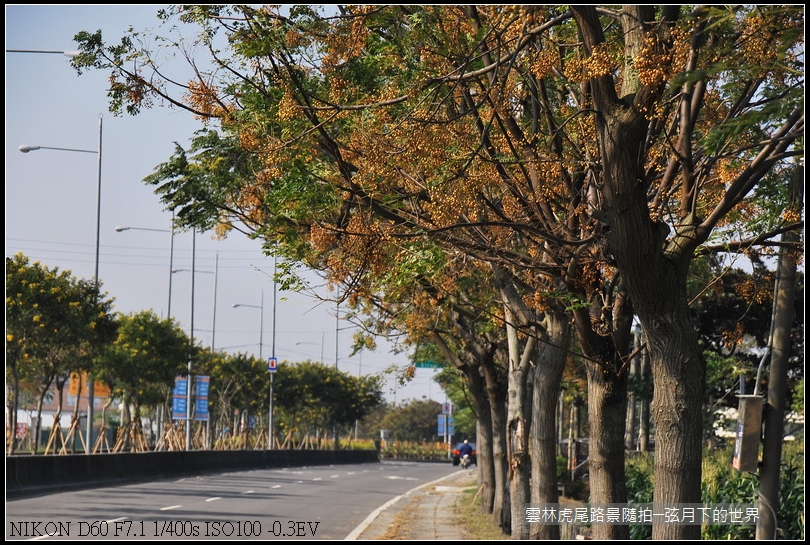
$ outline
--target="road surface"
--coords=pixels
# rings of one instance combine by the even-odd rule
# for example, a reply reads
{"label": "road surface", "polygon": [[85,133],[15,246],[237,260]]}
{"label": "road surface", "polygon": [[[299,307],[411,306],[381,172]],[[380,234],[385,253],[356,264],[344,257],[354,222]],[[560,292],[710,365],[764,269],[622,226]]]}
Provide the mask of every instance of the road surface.
{"label": "road surface", "polygon": [[344,539],[376,509],[391,499],[411,489],[456,471],[450,463],[384,462],[377,464],[345,465],[257,470],[215,474],[88,490],[58,493],[6,502],[6,540],[102,539],[106,540],[293,539]]}

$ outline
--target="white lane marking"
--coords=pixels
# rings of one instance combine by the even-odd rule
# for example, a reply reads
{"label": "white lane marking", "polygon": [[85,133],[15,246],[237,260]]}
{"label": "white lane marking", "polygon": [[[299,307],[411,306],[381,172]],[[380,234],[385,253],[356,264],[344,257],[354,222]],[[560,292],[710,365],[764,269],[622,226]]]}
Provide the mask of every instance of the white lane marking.
{"label": "white lane marking", "polygon": [[404,477],[396,476],[387,476],[388,479],[395,480],[401,480],[416,481],[419,479],[417,478]]}
{"label": "white lane marking", "polygon": [[221,499],[221,497],[214,497],[204,500],[207,502],[211,502],[216,501]]}
{"label": "white lane marking", "polygon": [[320,477],[316,477],[318,478],[313,478],[313,481],[320,481],[323,479]]}
{"label": "white lane marking", "polygon": [[271,488],[275,489],[281,488],[281,485],[276,485]]}
{"label": "white lane marking", "polygon": [[332,474],[331,478],[337,478],[340,476],[337,474],[333,475]]}
{"label": "white lane marking", "polygon": [[177,509],[182,507],[182,505],[172,505],[174,506],[163,507],[165,508],[160,508],[160,511],[165,511],[170,510]]}
{"label": "white lane marking", "polygon": [[255,492],[254,490],[248,490],[244,492],[242,493],[244,494],[251,494]]}

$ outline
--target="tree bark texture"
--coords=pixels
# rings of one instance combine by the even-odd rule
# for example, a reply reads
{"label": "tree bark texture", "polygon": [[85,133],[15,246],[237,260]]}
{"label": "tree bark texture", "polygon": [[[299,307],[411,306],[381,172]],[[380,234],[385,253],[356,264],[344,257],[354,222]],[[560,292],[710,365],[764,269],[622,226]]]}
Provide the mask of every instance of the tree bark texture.
{"label": "tree bark texture", "polygon": [[534,337],[528,337],[521,351],[517,332],[512,314],[507,305],[505,314],[507,322],[507,334],[509,346],[508,388],[507,401],[507,452],[511,515],[511,534],[513,539],[519,540],[528,539],[528,527],[525,523],[525,508],[530,499],[529,480],[529,459],[528,438],[530,422],[530,413],[528,400],[527,381],[529,374],[529,359],[535,356],[536,345]]}
{"label": "tree bark texture", "polygon": [[[562,375],[567,358],[566,348],[570,339],[570,327],[566,316],[549,313],[547,317],[547,330],[550,342],[541,346],[532,379],[533,385],[532,393],[531,460],[531,487],[530,500],[533,504],[558,502],[556,457],[557,445],[556,413]],[[529,528],[529,539],[560,539],[560,527],[556,525],[531,524]]]}
{"label": "tree bark texture", "polygon": [[494,363],[490,366],[485,366],[483,370],[491,413],[492,429],[492,459],[494,470],[494,483],[495,487],[492,511],[493,520],[507,534],[511,532],[511,513],[509,507],[508,467],[506,449],[506,386],[504,378]]}

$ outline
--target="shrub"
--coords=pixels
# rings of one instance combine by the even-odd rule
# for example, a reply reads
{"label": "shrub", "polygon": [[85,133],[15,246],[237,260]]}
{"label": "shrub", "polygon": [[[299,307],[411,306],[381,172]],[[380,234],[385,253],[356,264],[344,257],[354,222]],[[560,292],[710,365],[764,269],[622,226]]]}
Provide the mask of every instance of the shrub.
{"label": "shrub", "polygon": [[[759,475],[739,472],[732,467],[733,447],[724,449],[704,452],[702,482],[702,503],[707,504],[758,504]],[[780,489],[780,503],[777,521],[777,539],[804,540],[804,458],[803,445],[798,442],[786,444],[783,455]],[[626,466],[626,480],[629,505],[653,502],[653,459],[651,455],[634,455],[628,459]],[[755,539],[755,527],[738,525],[707,525],[702,528],[702,539]],[[631,539],[651,539],[652,526],[630,526]]]}

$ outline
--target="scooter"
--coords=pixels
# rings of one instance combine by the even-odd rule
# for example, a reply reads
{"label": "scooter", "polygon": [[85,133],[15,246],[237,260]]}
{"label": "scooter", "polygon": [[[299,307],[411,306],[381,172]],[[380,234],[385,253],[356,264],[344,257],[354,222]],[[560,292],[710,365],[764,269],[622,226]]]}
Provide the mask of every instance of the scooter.
{"label": "scooter", "polygon": [[470,466],[471,462],[469,455],[464,455],[461,460],[460,464],[463,469],[466,469]]}

